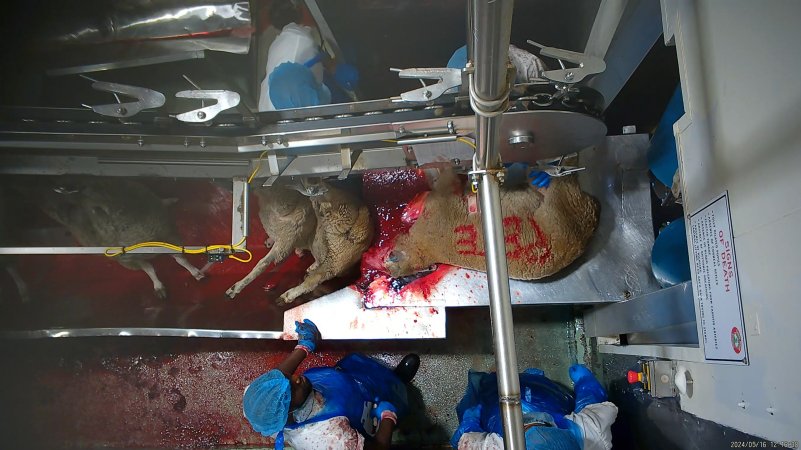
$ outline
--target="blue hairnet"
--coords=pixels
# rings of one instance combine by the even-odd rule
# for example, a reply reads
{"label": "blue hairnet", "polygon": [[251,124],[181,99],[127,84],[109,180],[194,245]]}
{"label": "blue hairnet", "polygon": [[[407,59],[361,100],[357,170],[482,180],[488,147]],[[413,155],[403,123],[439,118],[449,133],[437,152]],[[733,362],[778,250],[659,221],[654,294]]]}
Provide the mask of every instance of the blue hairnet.
{"label": "blue hairnet", "polygon": [[290,62],[285,62],[276,67],[269,76],[269,91],[270,99],[276,109],[296,108],[329,104],[331,100],[331,94],[327,87],[317,81],[311,69],[301,64]]}
{"label": "blue hairnet", "polygon": [[270,436],[282,430],[286,424],[290,407],[291,393],[289,380],[276,368],[254,379],[246,390],[243,397],[243,411],[245,417],[256,431],[265,436]]}

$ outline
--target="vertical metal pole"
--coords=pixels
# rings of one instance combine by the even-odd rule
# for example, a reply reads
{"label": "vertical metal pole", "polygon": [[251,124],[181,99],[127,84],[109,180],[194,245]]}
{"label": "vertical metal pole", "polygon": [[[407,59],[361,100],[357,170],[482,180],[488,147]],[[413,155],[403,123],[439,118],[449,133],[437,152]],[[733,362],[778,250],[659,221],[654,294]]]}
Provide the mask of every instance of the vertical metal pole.
{"label": "vertical metal pole", "polygon": [[[491,315],[497,372],[500,411],[503,422],[505,449],[524,450],[525,446],[520,399],[520,388],[513,330],[513,321],[500,196],[500,183],[495,170],[503,169],[499,152],[501,116],[497,114],[502,106],[496,106],[496,111],[477,111],[477,130],[476,169],[479,177],[479,196],[486,257]],[[474,69],[471,97],[483,106],[496,105],[508,95],[507,78],[508,48],[510,41],[513,0],[471,0],[470,55]]]}

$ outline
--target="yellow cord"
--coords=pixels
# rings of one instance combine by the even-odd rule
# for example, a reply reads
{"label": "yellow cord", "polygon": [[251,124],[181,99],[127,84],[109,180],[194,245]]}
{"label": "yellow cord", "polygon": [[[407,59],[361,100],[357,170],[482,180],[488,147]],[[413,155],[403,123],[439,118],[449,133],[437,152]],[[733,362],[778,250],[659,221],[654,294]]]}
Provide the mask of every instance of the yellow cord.
{"label": "yellow cord", "polygon": [[187,249],[183,247],[168,243],[155,241],[153,242],[144,242],[125,247],[117,247],[107,248],[104,254],[108,257],[115,257],[140,248],[153,247],[165,248],[186,254],[206,254],[213,251],[223,250],[232,251],[242,251],[248,256],[244,258],[237,257],[235,253],[229,254],[228,258],[235,260],[242,263],[249,263],[252,259],[252,253],[247,249],[240,246],[245,242],[246,238],[244,238],[234,245],[222,244],[216,244],[197,249]]}
{"label": "yellow cord", "polygon": [[253,171],[250,175],[247,181],[248,184],[250,184],[260,170],[261,162],[264,156],[268,151],[269,150],[264,150],[260,155],[257,160],[256,165]]}
{"label": "yellow cord", "polygon": [[466,144],[473,148],[475,151],[476,147],[476,144],[468,139],[464,137],[458,137],[457,140],[458,141]]}
{"label": "yellow cord", "polygon": [[[458,136],[457,141],[467,144],[475,150],[476,148],[476,144],[472,141],[464,137],[459,137]],[[470,183],[471,187],[471,189],[474,194],[477,193],[477,189],[475,185],[472,183]]]}

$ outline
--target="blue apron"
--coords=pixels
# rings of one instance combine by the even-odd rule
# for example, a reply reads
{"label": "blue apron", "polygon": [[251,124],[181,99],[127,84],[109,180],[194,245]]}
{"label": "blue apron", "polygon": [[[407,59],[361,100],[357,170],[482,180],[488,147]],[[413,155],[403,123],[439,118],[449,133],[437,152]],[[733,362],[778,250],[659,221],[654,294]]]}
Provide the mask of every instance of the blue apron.
{"label": "blue apron", "polygon": [[[563,417],[574,411],[575,401],[573,394],[566,388],[545,377],[542,371],[535,369],[530,369],[520,374],[521,400],[522,411],[524,415],[536,413],[547,413],[551,415],[556,426],[561,429],[571,429],[573,424]],[[468,375],[468,385],[464,396],[456,408],[460,424],[465,410],[481,403],[481,413],[480,422],[482,431],[503,435],[503,424],[500,413],[496,373],[471,372]]]}
{"label": "blue apron", "polygon": [[[364,435],[369,435],[364,425],[364,420],[371,420],[370,412],[376,399],[392,403],[396,407],[399,418],[403,416],[408,409],[408,400],[405,384],[389,369],[375,360],[359,354],[350,354],[338,362],[334,368],[324,367],[309,369],[304,373],[315,391],[319,392],[325,400],[323,408],[318,414],[300,423],[286,424],[285,429],[291,429],[341,416],[346,417],[352,427]],[[283,432],[279,432],[275,445],[275,450],[283,450]]]}

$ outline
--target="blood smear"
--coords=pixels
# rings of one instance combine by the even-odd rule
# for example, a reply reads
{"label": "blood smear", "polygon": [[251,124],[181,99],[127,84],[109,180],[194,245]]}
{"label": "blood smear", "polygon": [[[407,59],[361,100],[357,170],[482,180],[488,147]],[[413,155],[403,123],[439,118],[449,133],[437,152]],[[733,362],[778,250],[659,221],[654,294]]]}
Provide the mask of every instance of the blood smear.
{"label": "blood smear", "polygon": [[416,219],[422,214],[425,200],[430,191],[424,172],[418,169],[406,169],[404,170],[387,170],[366,172],[363,176],[363,197],[376,221],[377,233],[373,244],[363,256],[361,267],[361,277],[355,284],[357,290],[361,292],[368,307],[384,296],[402,297],[410,294],[427,298],[442,278],[454,268],[442,264],[436,271],[418,278],[410,277],[399,279],[391,277],[385,270],[383,261],[394,247],[394,241],[397,236],[408,232]]}

